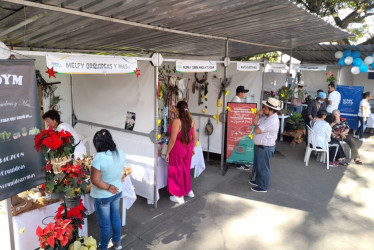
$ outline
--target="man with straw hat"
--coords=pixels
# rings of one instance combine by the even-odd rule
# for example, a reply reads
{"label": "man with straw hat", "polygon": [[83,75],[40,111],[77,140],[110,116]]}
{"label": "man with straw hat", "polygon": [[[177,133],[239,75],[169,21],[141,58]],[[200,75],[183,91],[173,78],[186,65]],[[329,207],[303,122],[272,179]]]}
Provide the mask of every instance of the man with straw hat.
{"label": "man with straw hat", "polygon": [[250,189],[255,192],[267,192],[269,184],[270,176],[270,159],[273,155],[275,151],[275,141],[276,141],[279,128],[279,120],[276,111],[279,111],[281,102],[277,99],[273,98],[268,98],[268,100],[262,102],[263,105],[261,110],[258,110],[254,119],[253,124],[255,126],[253,138],[254,145],[254,170],[256,174],[256,177],[254,181],[250,181],[248,182],[254,186]]}
{"label": "man with straw hat", "polygon": [[304,96],[301,96],[303,89],[303,87],[307,87],[306,86],[304,83],[304,81],[299,81],[301,82],[295,84],[298,86],[294,89],[293,97],[292,95],[291,102],[291,112],[296,112],[299,114],[303,113],[302,112],[302,102],[305,101],[304,98]]}

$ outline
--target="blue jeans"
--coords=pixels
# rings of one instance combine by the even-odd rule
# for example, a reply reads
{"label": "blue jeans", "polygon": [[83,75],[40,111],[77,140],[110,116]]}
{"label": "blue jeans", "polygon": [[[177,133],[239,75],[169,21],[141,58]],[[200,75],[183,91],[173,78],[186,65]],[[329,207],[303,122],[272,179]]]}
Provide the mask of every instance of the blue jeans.
{"label": "blue jeans", "polygon": [[297,106],[291,105],[291,109],[290,110],[293,114],[293,112],[297,112],[299,114],[303,113],[302,112],[302,106]]}
{"label": "blue jeans", "polygon": [[355,135],[359,135],[360,140],[362,138],[363,138],[366,127],[367,121],[367,119],[364,123],[364,117],[362,117],[358,116],[358,118],[360,122],[360,127],[356,130]]}
{"label": "blue jeans", "polygon": [[266,147],[255,145],[254,150],[254,169],[256,173],[256,176],[255,181],[259,188],[266,190],[268,189],[270,177],[270,159],[273,155],[275,151],[275,146]]}
{"label": "blue jeans", "polygon": [[110,226],[112,226],[113,235],[112,240],[113,244],[121,241],[121,221],[119,209],[120,205],[120,199],[123,193],[121,192],[108,198],[94,198],[94,204],[97,220],[100,227],[100,241],[99,245],[102,250],[106,250],[110,239],[110,235],[111,231]]}

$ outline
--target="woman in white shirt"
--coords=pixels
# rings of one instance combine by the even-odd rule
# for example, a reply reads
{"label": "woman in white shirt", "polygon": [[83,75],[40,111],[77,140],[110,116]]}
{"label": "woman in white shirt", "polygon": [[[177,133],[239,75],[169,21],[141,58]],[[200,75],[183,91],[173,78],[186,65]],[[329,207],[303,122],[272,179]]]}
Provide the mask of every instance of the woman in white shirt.
{"label": "woman in white shirt", "polygon": [[47,124],[48,126],[57,131],[61,131],[64,130],[70,132],[74,139],[74,152],[73,150],[75,160],[79,158],[83,159],[86,154],[86,150],[85,146],[80,140],[79,136],[71,125],[61,121],[59,112],[55,110],[49,110],[42,117]]}
{"label": "woman in white shirt", "polygon": [[370,117],[371,111],[371,107],[369,103],[369,101],[372,97],[372,96],[370,92],[366,92],[362,94],[362,100],[361,100],[359,109],[358,118],[360,122],[360,126],[359,127],[356,131],[354,135],[355,138],[359,138],[361,141],[365,141],[365,139],[363,137],[366,127],[368,117]]}

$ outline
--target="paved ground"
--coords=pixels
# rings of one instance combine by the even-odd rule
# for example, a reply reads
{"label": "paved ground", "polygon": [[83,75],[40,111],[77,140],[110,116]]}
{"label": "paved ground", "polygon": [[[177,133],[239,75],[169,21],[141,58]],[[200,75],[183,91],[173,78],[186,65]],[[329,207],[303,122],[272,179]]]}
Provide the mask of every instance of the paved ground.
{"label": "paved ground", "polygon": [[[278,142],[275,154],[271,162],[271,181],[268,193],[253,193],[248,182],[249,172],[231,167],[225,176],[221,174],[218,161],[212,158],[202,175],[192,181],[195,198],[186,198],[184,205],[177,205],[169,201],[169,194],[165,189],[161,190],[158,208],[148,205],[144,198],[139,197],[127,214],[127,224],[124,228],[122,242],[125,249],[201,249],[206,250],[217,249],[358,249],[374,249],[374,142],[365,142],[359,149],[364,165],[357,165],[352,161],[348,167],[342,167],[326,169],[326,165],[318,162],[313,156],[307,168],[303,162],[305,146],[300,144],[292,147],[288,142]],[[89,216],[89,234],[99,239],[99,232],[94,215]]]}

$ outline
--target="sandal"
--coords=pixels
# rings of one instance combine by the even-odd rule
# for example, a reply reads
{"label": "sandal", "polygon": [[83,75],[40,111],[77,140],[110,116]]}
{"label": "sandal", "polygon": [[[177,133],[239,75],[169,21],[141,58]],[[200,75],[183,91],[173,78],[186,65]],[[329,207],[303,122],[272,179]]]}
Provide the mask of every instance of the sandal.
{"label": "sandal", "polygon": [[358,158],[354,160],[355,163],[359,165],[362,165],[363,164],[361,160]]}
{"label": "sandal", "polygon": [[348,166],[349,164],[349,163],[345,161],[341,161],[340,160],[339,165]]}

